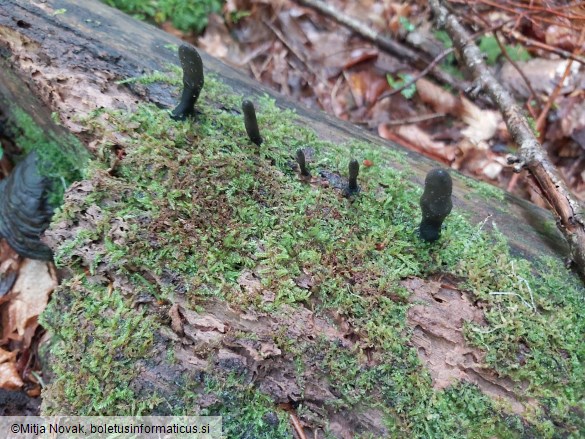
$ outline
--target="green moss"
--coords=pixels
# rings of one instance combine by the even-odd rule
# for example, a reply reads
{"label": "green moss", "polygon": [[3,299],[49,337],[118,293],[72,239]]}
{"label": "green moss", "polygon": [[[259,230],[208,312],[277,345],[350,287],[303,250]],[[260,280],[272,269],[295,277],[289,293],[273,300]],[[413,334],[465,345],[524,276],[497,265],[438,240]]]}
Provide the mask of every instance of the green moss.
{"label": "green moss", "polygon": [[64,282],[54,295],[53,299],[42,315],[41,324],[52,332],[52,355],[60,360],[51,365],[56,378],[53,384],[54,399],[50,393],[44,402],[46,414],[100,415],[106,413],[121,415],[137,414],[147,411],[159,402],[154,394],[150,400],[136,401],[130,384],[139,372],[133,365],[136,359],[148,358],[151,354],[154,334],[158,327],[156,321],[142,311],[133,308],[130,301],[126,299],[116,290],[105,285],[93,284],[83,277],[75,277]]}
{"label": "green moss", "polygon": [[194,2],[179,0],[151,0],[147,2],[140,0],[102,0],[106,3],[136,17],[136,18],[153,22],[159,25],[165,22],[169,21],[178,29],[185,32],[194,32],[199,35],[205,28],[208,22],[208,16],[213,13],[220,13],[224,2],[223,0],[201,0]]}
{"label": "green moss", "polygon": [[119,85],[127,84],[140,83],[138,84],[148,85],[156,83],[165,83],[171,85],[180,86],[182,83],[181,76],[182,72],[180,66],[169,65],[167,66],[172,73],[155,71],[151,73],[138,77],[134,77],[125,79],[117,82]]}
{"label": "green moss", "polygon": [[222,416],[223,433],[228,437],[238,438],[279,439],[286,439],[292,436],[290,425],[286,412],[276,409],[272,400],[257,390],[251,384],[243,384],[241,379],[236,376],[232,375],[222,380],[210,377],[205,380],[204,386],[205,392],[216,396],[217,403],[202,411],[200,415]]}
{"label": "green moss", "polygon": [[478,180],[473,179],[467,176],[458,173],[457,177],[465,181],[467,186],[474,189],[474,191],[469,192],[467,196],[469,198],[474,197],[478,195],[484,198],[496,199],[503,202],[505,199],[505,191],[497,187],[485,182]]}
{"label": "green moss", "polygon": [[49,200],[54,207],[61,204],[65,189],[73,182],[84,178],[84,172],[89,156],[84,147],[74,136],[57,137],[42,130],[28,114],[21,109],[14,106],[9,110],[12,117],[9,124],[9,128],[13,134],[15,143],[27,153],[31,151],[37,151],[40,160],[39,167],[41,174],[50,177],[54,182]]}
{"label": "green moss", "polygon": [[[194,308],[211,295],[222,298],[234,306],[278,314],[283,305],[311,307],[320,316],[340,315],[361,340],[353,352],[325,340],[297,347],[281,334],[273,335],[279,348],[291,355],[298,370],[307,368],[306,358],[316,358],[338,396],[331,407],[374,407],[387,414],[386,424],[396,437],[522,437],[527,431],[542,437],[554,437],[553,422],[566,434],[576,434],[581,429],[577,415],[582,406],[583,340],[583,288],[555,261],[542,261],[543,267],[511,256],[504,238],[496,232],[488,233],[456,211],[447,218],[441,240],[434,244],[423,243],[415,234],[420,218],[418,203],[422,190],[407,179],[411,171],[394,169],[397,155],[362,142],[342,146],[321,140],[314,132],[294,123],[295,112],[280,110],[268,96],[256,98],[258,120],[265,143],[258,147],[247,140],[240,108],[242,98],[209,74],[197,107],[200,112],[195,121],[171,122],[168,112],[146,104],[131,113],[117,111],[97,112],[84,122],[100,139],[102,132],[119,132],[118,144],[126,154],[109,177],[102,171],[113,162],[112,144],[100,145],[100,155],[90,166],[89,176],[96,184],[96,190],[84,200],[64,206],[56,220],[77,218],[91,206],[100,206],[100,218],[93,228],[70,238],[56,251],[56,260],[81,272],[77,250],[92,241],[105,244],[92,247],[92,257],[101,268],[128,278],[139,291],[145,290],[158,299],[171,301],[179,285]],[[486,361],[501,374],[530,383],[525,395],[537,399],[543,408],[521,419],[510,415],[474,387],[460,384],[443,391],[433,391],[431,380],[408,341],[406,291],[399,282],[410,276],[425,277],[447,273],[466,280],[461,286],[483,305],[488,326],[467,326],[466,339],[486,352]],[[227,429],[236,429],[238,416],[250,420],[250,437],[279,437],[288,431],[284,426],[265,428],[263,417],[272,409],[266,396],[234,379],[210,374],[207,386],[221,401],[207,413],[228,415]],[[311,168],[345,175],[350,158],[371,160],[375,166],[364,168],[358,180],[363,193],[351,204],[333,189],[302,183],[290,165],[298,148],[311,147],[315,152]],[[90,411],[152,407],[153,401],[133,401],[134,408],[124,407],[116,394],[84,393],[77,388],[89,366],[67,371],[64,366],[76,347],[56,351],[57,368],[64,373],[59,382],[68,401],[78,396]],[[264,289],[275,294],[272,302],[248,291],[237,281],[244,272],[254,272]],[[73,318],[60,322],[48,319],[47,325],[60,333],[65,346],[78,346]],[[71,313],[89,306],[70,283],[59,294],[69,295]],[[126,231],[122,242],[112,239],[113,226],[123,221]],[[294,281],[302,274],[309,274],[314,284],[310,291]],[[148,345],[148,333],[136,330],[134,344]],[[113,381],[127,379],[134,371],[112,370]],[[178,282],[167,284],[148,280],[170,273]],[[370,347],[377,355],[375,363],[366,365],[364,347]],[[500,197],[502,192],[479,183],[483,195]],[[110,357],[98,351],[82,354],[94,362]],[[92,289],[87,296],[102,297],[105,292]],[[175,83],[176,71],[164,81]],[[519,354],[527,358],[520,366]]]}

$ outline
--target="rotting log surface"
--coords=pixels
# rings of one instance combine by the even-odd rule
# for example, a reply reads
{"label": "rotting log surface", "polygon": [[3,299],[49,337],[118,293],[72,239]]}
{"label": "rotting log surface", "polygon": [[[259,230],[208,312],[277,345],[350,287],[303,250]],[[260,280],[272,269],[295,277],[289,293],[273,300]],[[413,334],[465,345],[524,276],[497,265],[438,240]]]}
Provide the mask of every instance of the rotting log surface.
{"label": "rotting log surface", "polygon": [[[99,107],[114,108],[130,108],[140,99],[152,102],[166,108],[176,106],[176,97],[172,96],[169,87],[157,85],[133,88],[134,94],[124,87],[116,85],[115,81],[139,76],[154,71],[163,71],[168,64],[178,64],[177,54],[164,46],[181,44],[179,40],[172,36],[124,15],[98,2],[55,1],[37,4],[26,2],[5,1],[0,7],[0,44],[5,53],[12,54],[11,69],[24,80],[32,93],[40,97],[51,110],[59,112],[70,130],[84,138],[73,118]],[[478,222],[490,217],[508,238],[513,248],[525,256],[544,255],[567,256],[567,249],[561,234],[546,225],[554,218],[550,214],[525,201],[506,194],[504,202],[477,195],[462,179],[455,176],[454,185],[455,208],[468,212]],[[245,96],[266,93],[274,97],[280,107],[294,109],[306,125],[312,128],[324,138],[340,143],[352,138],[376,144],[383,148],[402,149],[363,130],[328,115],[299,106],[257,83],[242,73],[201,52],[205,71],[216,73],[225,83]],[[29,98],[14,86],[9,88],[4,84],[13,84],[17,78],[11,78],[10,71],[1,70],[0,97],[6,102],[28,102]],[[408,166],[413,168],[414,180],[422,186],[426,173],[437,164],[415,153],[408,151]],[[52,15],[52,11],[66,9],[64,14]],[[388,162],[389,166],[401,168],[400,164]],[[51,125],[45,116],[43,126]]]}
{"label": "rotting log surface", "polygon": [[[43,101],[49,110],[34,113],[47,129],[60,129],[50,125],[50,111],[58,112],[65,127],[87,142],[92,140],[75,118],[99,107],[132,109],[137,101],[150,101],[170,110],[176,103],[171,88],[163,85],[124,87],[114,82],[165,68],[166,64],[178,64],[176,53],[164,46],[181,44],[178,40],[145,24],[137,22],[97,2],[51,1],[40,3],[6,1],[0,4],[0,45],[6,58],[1,73],[0,99],[19,105],[21,100],[30,101],[22,92],[29,90]],[[133,390],[138,393],[157,393],[171,401],[177,385],[186,375],[191,376],[211,366],[192,353],[196,349],[208,349],[208,345],[221,346],[212,365],[219,368],[246,369],[256,386],[278,403],[296,404],[303,398],[303,403],[344,432],[368,431],[379,437],[386,435],[381,415],[373,410],[336,413],[326,402],[335,398],[318,368],[318,353],[308,363],[302,379],[306,386],[301,390],[296,384],[294,363],[279,360],[280,350],[271,339],[284,326],[297,341],[308,341],[316,332],[352,351],[354,342],[335,326],[304,308],[269,316],[238,313],[230,309],[221,301],[210,300],[195,314],[187,303],[176,302],[171,310],[152,304],[164,315],[170,314],[176,326],[166,336],[157,338],[155,347],[163,359],[169,339],[177,344],[175,365],[148,360],[137,360],[143,371],[133,383]],[[489,216],[507,237],[515,250],[529,258],[547,255],[558,258],[567,255],[561,236],[554,228],[546,225],[552,218],[548,213],[514,197],[506,196],[505,202],[480,195],[468,186],[465,179],[454,175],[454,209],[465,210],[479,223]],[[302,108],[260,86],[239,72],[201,53],[206,72],[213,72],[225,83],[246,96],[267,93],[273,96],[281,107],[295,109],[303,123],[312,128],[322,137],[339,144],[353,137],[385,148],[399,148],[350,125],[323,114]],[[407,153],[407,165],[389,163],[376,165],[412,168],[413,180],[422,186],[426,174],[435,164],[415,153]],[[93,188],[82,182],[72,189],[69,196],[84,198]],[[236,332],[257,335],[256,342],[234,336],[226,328]],[[189,347],[180,343],[178,332],[191,341]],[[67,12],[55,15],[54,11],[62,9]],[[68,407],[57,407],[65,413]]]}

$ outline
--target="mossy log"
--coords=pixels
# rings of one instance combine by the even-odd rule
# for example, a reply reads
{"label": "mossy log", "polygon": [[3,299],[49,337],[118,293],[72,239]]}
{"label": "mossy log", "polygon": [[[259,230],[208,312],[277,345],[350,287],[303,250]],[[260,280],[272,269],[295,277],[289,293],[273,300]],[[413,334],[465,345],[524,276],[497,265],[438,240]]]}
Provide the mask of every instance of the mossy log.
{"label": "mossy log", "polygon": [[[287,413],[294,413],[315,437],[393,436],[402,437],[515,434],[540,435],[542,422],[553,422],[569,433],[576,431],[575,408],[569,400],[553,414],[532,408],[541,388],[555,391],[556,382],[535,385],[524,375],[517,377],[509,363],[519,359],[514,338],[504,348],[496,346],[489,325],[502,330],[487,311],[514,305],[515,319],[535,331],[547,327],[551,308],[565,306],[559,288],[570,302],[582,292],[579,280],[562,266],[568,250],[549,212],[453,172],[453,210],[437,243],[423,243],[416,233],[421,216],[418,205],[425,176],[435,163],[328,115],[303,108],[259,85],[244,74],[202,53],[206,81],[192,119],[174,122],[169,115],[182,93],[176,38],[95,1],[51,0],[40,3],[8,0],[0,3],[0,106],[9,121],[18,126],[15,108],[29,112],[34,122],[56,137],[74,134],[93,156],[82,179],[67,190],[63,207],[45,236],[58,264],[70,273],[56,292],[42,322],[53,332],[52,365],[54,380],[44,392],[43,411],[47,414],[222,414],[228,437],[291,437]],[[430,288],[451,288],[486,312],[485,329],[465,333],[471,350],[477,349],[473,386],[487,382],[520,408],[510,411],[496,405],[477,388],[455,383],[448,391],[437,389],[416,354],[418,345],[407,320],[413,278]],[[242,97],[255,97],[263,140],[261,147],[249,144],[241,111]],[[350,201],[342,197],[350,158],[373,162],[359,176],[360,192]],[[297,177],[294,154],[302,147],[313,174],[309,179]],[[570,368],[570,354],[557,356],[570,387],[578,373]],[[503,358],[486,360],[498,373],[482,370],[487,347],[501,350]],[[557,352],[558,340],[539,344],[539,355]],[[473,411],[458,405],[462,400],[474,402]],[[538,349],[522,337],[522,349]],[[576,304],[565,315],[580,315]],[[450,422],[449,416],[461,416],[464,421]]]}

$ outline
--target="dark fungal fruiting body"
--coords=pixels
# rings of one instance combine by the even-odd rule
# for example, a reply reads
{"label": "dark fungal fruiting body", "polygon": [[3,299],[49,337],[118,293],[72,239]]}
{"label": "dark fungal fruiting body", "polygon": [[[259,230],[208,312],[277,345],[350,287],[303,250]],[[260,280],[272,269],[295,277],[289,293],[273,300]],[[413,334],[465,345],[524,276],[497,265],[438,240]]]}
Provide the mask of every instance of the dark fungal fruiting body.
{"label": "dark fungal fruiting body", "polygon": [[171,114],[171,118],[175,120],[183,120],[195,114],[195,104],[197,101],[204,84],[203,62],[200,56],[194,48],[184,44],[179,47],[179,57],[181,62],[183,73],[183,89],[180,102]]}
{"label": "dark fungal fruiting body", "polygon": [[242,104],[242,110],[244,115],[244,119],[246,131],[250,140],[257,145],[260,146],[263,141],[262,137],[260,136],[259,129],[256,116],[255,108],[253,104],[250,100],[244,100]]}
{"label": "dark fungal fruiting body", "polygon": [[299,166],[300,174],[302,177],[306,178],[310,178],[311,174],[307,167],[305,155],[302,149],[298,149],[296,155],[296,159]]}
{"label": "dark fungal fruiting body", "polygon": [[359,172],[359,164],[357,160],[354,159],[350,161],[348,166],[349,174],[348,184],[344,191],[344,196],[349,197],[359,194],[360,189],[357,183],[357,179]]}
{"label": "dark fungal fruiting body", "polygon": [[451,211],[452,207],[452,202],[451,198],[452,192],[452,180],[450,175],[445,169],[433,169],[426,175],[424,192],[420,200],[420,204],[422,212],[422,220],[419,227],[420,236],[424,241],[433,242],[439,239],[441,230],[442,223]]}
{"label": "dark fungal fruiting body", "polygon": [[31,259],[52,260],[52,254],[51,249],[40,241],[40,236],[49,226],[53,211],[48,202],[49,180],[45,177],[40,175],[37,167],[38,159],[35,152],[31,152],[24,160],[17,164],[10,175],[0,182],[0,236],[6,239],[10,246],[20,255]]}

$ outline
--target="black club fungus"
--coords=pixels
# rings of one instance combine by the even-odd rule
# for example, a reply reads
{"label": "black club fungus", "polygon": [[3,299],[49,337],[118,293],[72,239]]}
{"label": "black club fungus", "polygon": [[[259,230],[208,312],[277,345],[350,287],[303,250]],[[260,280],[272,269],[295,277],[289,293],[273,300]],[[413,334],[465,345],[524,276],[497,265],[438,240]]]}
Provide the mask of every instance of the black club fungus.
{"label": "black club fungus", "polygon": [[251,141],[257,145],[260,146],[263,140],[260,134],[257,121],[255,109],[253,103],[249,100],[244,100],[242,104],[242,110],[244,115],[244,119],[246,131]]}
{"label": "black club fungus", "polygon": [[357,160],[354,159],[350,161],[348,167],[349,173],[349,177],[348,184],[344,191],[344,196],[349,197],[359,194],[360,189],[357,183],[357,179],[359,172],[359,164]]}
{"label": "black club fungus", "polygon": [[450,175],[445,169],[433,169],[426,175],[424,192],[420,200],[420,204],[422,212],[422,219],[419,228],[421,238],[426,241],[433,242],[439,239],[441,230],[442,223],[452,210],[452,202],[451,198],[452,192],[452,180]]}
{"label": "black club fungus", "polygon": [[303,177],[307,178],[311,177],[311,174],[307,167],[305,155],[302,149],[298,149],[296,153],[296,159],[299,166],[300,174]]}
{"label": "black club fungus", "polygon": [[201,57],[195,49],[188,45],[184,44],[179,47],[179,57],[181,62],[183,73],[183,89],[180,102],[171,114],[171,118],[175,120],[184,120],[188,117],[194,116],[195,112],[194,108],[204,84],[204,80],[203,65]]}

